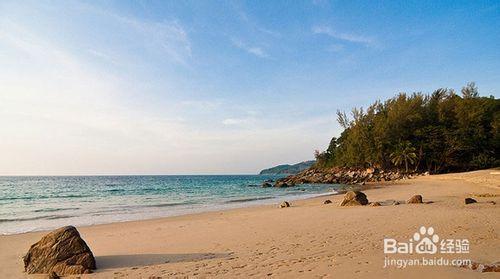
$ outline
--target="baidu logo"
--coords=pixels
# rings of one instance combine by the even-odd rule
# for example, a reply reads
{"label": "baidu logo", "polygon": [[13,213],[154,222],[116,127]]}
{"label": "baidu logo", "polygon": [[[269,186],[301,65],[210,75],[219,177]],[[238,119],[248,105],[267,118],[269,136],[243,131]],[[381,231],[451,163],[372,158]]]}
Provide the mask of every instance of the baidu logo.
{"label": "baidu logo", "polygon": [[[386,254],[384,258],[384,268],[390,267],[403,268],[410,266],[463,266],[469,265],[473,262],[469,259],[461,258],[450,259],[436,254],[444,254],[469,253],[469,241],[466,239],[441,239],[433,227],[429,227],[421,226],[408,241],[398,241],[392,238],[384,238],[384,253]],[[402,254],[408,254],[413,256],[397,257]],[[387,254],[395,254],[395,256],[390,256]]]}
{"label": "baidu logo", "polygon": [[421,226],[417,232],[406,242],[399,242],[395,239],[391,238],[384,238],[384,253],[387,254],[425,254],[448,253],[469,253],[469,241],[466,239],[441,239],[435,231],[433,227],[429,227]]}
{"label": "baidu logo", "polygon": [[421,226],[419,232],[414,233],[413,240],[417,242],[418,242],[415,246],[415,252],[419,254],[434,254],[436,253],[438,249],[436,243],[438,243],[439,239],[438,235],[434,233],[434,231],[433,227],[425,228],[427,227]]}

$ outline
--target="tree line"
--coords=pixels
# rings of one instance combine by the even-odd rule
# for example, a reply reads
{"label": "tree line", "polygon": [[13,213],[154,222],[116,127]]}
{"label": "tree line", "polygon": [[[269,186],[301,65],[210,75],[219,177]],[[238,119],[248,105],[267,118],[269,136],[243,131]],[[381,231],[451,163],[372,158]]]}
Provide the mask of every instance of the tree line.
{"label": "tree line", "polygon": [[416,93],[411,94],[401,93],[394,97],[383,102],[377,101],[364,110],[363,108],[354,108],[349,117],[345,112],[337,111],[338,122],[344,129],[340,136],[332,138],[328,147],[324,152],[315,151],[316,167],[324,168],[331,167],[347,167],[358,168],[375,167],[383,169],[398,169],[408,172],[427,172],[436,173],[472,170],[500,166],[500,100],[493,96],[481,97],[475,84],[469,83],[461,89],[461,96],[452,89],[440,88],[430,94]]}

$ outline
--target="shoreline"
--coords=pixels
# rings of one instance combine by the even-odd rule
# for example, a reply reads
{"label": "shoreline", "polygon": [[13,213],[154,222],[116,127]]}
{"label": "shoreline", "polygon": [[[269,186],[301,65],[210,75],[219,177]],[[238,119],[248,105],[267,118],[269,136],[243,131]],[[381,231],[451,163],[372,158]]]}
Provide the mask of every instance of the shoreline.
{"label": "shoreline", "polygon": [[[224,203],[229,205],[225,208],[216,207],[212,209],[194,208],[193,212],[176,214],[150,218],[116,221],[115,221],[76,226],[79,228],[86,228],[96,226],[119,224],[143,222],[148,221],[160,220],[179,217],[190,216],[208,213],[214,213],[242,209],[264,207],[276,205],[283,201],[299,201],[320,198],[326,196],[336,196],[345,193],[345,191],[337,191],[333,190],[328,192],[315,194],[291,195],[284,199],[280,197],[273,197],[268,199],[262,198],[256,200]],[[35,233],[47,233],[61,226],[50,229],[44,229],[27,231],[23,232],[4,234],[0,234],[0,237]],[[232,204],[235,206],[228,206]],[[248,204],[254,202],[254,204]]]}
{"label": "shoreline", "polygon": [[[290,208],[279,209],[276,204],[258,205],[226,210],[198,213],[179,216],[77,227],[96,257],[98,268],[95,272],[81,278],[107,278],[111,277],[142,278],[151,276],[170,277],[218,277],[229,278],[241,276],[272,277],[322,277],[327,278],[352,276],[363,277],[378,277],[397,276],[418,277],[422,272],[443,278],[463,278],[496,276],[455,267],[409,267],[405,269],[383,268],[384,256],[382,249],[382,238],[387,237],[403,240],[409,238],[422,225],[433,226],[441,238],[466,238],[470,240],[470,254],[465,255],[478,262],[491,263],[500,260],[500,221],[496,220],[500,212],[500,175],[491,175],[488,170],[466,173],[424,176],[409,180],[373,185],[363,191],[370,201],[405,200],[415,194],[422,194],[425,200],[433,203],[417,205],[338,207],[342,195],[328,195],[293,201]],[[20,257],[47,231],[40,231],[0,236],[0,278],[44,278],[37,275],[27,275],[22,272],[22,261]],[[470,196],[478,200],[478,204],[464,205],[463,199]],[[324,199],[329,199],[334,203],[323,206]],[[474,193],[492,196],[476,197]],[[496,201],[496,206],[487,201]]]}
{"label": "shoreline", "polygon": [[[305,201],[325,197],[342,195],[349,190],[344,189],[335,189],[324,193],[292,195],[281,197],[272,197],[268,199],[264,198],[259,198],[255,200],[236,202],[227,202],[211,209],[205,210],[201,208],[195,208],[191,210],[194,212],[183,213],[149,218],[118,221],[114,221],[90,224],[76,226],[79,228],[84,228],[103,225],[107,225],[129,223],[158,220],[178,217],[189,216],[207,213],[221,212],[249,208],[273,206],[277,207],[282,201]],[[398,184],[399,181],[392,181],[388,182],[370,182],[365,185],[353,185],[331,184],[321,184],[324,185],[341,185],[341,188],[348,186],[350,189],[362,191]],[[33,230],[22,232],[0,234],[0,237],[33,233],[47,233],[60,227],[62,226],[46,229]],[[310,187],[306,184],[299,184],[292,187]],[[219,207],[223,205],[227,205],[227,208]],[[234,206],[229,206],[230,204],[234,204]]]}
{"label": "shoreline", "polygon": [[[270,176],[232,176],[228,179],[221,176],[207,176],[203,178],[196,176],[189,176],[182,178],[165,178],[164,176],[152,178],[134,178],[129,176],[124,178],[108,177],[103,179],[88,178],[52,179],[38,178],[30,180],[0,180],[0,191],[6,191],[0,201],[3,209],[0,213],[0,235],[7,235],[33,231],[49,230],[69,224],[81,226],[150,219],[212,211],[278,202],[282,199],[298,199],[325,193],[338,189],[342,185],[315,185],[285,189],[261,187],[262,180],[268,180]],[[36,184],[31,187],[30,183]]]}

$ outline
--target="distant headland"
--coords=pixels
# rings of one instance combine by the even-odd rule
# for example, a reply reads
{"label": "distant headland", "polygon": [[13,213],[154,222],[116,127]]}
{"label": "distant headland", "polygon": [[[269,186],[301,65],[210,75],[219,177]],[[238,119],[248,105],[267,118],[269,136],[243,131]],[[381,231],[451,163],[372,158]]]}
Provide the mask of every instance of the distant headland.
{"label": "distant headland", "polygon": [[306,161],[291,165],[289,164],[280,165],[266,169],[263,170],[258,173],[262,175],[267,174],[296,174],[311,167],[316,161],[314,160],[309,160],[311,161]]}

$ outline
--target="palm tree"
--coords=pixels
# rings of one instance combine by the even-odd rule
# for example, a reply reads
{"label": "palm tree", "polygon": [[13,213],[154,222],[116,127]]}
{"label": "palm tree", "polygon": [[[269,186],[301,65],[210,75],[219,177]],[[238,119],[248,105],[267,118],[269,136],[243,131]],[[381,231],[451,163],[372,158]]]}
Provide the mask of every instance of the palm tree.
{"label": "palm tree", "polygon": [[406,173],[408,173],[408,165],[410,164],[414,164],[417,158],[417,156],[415,152],[416,151],[409,141],[404,141],[406,142],[400,142],[397,146],[395,151],[389,155],[392,163],[397,166],[401,166],[404,161]]}

